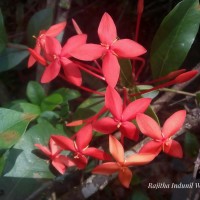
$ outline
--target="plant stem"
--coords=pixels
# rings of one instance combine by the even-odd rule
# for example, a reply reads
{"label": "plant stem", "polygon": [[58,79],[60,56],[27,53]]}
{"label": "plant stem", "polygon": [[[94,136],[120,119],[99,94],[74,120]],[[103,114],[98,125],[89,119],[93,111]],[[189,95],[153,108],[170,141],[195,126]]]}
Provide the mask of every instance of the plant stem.
{"label": "plant stem", "polygon": [[163,89],[159,89],[159,91],[170,92],[171,92],[184,95],[187,96],[191,96],[195,97],[197,95],[194,93],[192,93],[178,90],[169,88],[161,88]]}

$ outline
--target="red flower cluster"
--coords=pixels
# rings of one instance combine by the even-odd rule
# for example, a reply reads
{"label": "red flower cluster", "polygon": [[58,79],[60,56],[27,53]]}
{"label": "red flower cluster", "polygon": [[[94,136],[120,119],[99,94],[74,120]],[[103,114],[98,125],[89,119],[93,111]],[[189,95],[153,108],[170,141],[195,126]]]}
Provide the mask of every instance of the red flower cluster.
{"label": "red flower cluster", "polygon": [[[91,157],[101,160],[108,161],[96,167],[92,172],[99,174],[110,174],[118,172],[119,179],[123,186],[128,187],[132,177],[132,173],[129,167],[147,164],[153,160],[162,150],[169,155],[180,158],[183,156],[182,148],[179,143],[172,139],[173,135],[182,127],[186,116],[186,112],[182,110],[175,113],[166,120],[162,129],[159,126],[152,118],[144,114],[151,102],[151,98],[140,98],[132,102],[130,97],[142,94],[141,92],[133,94],[127,92],[127,88],[123,88],[125,92],[122,100],[121,96],[115,88],[119,79],[120,67],[117,57],[133,59],[147,52],[141,45],[129,39],[118,39],[116,27],[112,19],[108,13],[104,13],[98,28],[98,35],[100,40],[100,44],[86,44],[87,35],[82,33],[75,21],[73,21],[76,30],[78,34],[68,39],[63,48],[59,41],[55,38],[65,27],[66,23],[64,22],[52,26],[47,30],[41,31],[36,41],[36,45],[34,49],[29,49],[31,55],[27,66],[30,67],[37,61],[45,67],[41,80],[42,83],[50,82],[58,76],[83,89],[89,91],[93,91],[82,86],[82,81],[81,70],[82,70],[104,81],[108,84],[105,94],[105,105],[97,114],[90,118],[69,123],[67,126],[84,125],[72,138],[56,135],[52,135],[49,142],[49,148],[45,147],[40,144],[35,144],[50,160],[51,163],[62,175],[68,167],[77,166],[77,168],[82,169],[86,167],[88,162],[88,158]],[[186,81],[196,75],[197,71],[186,72],[183,70],[178,70],[158,79],[157,81],[169,81],[147,91],[151,91],[159,88]],[[141,148],[139,152],[127,157],[124,154],[124,150],[123,145],[125,137],[136,142],[139,138],[139,131],[152,139]],[[109,134],[109,148],[110,154],[95,147],[88,147],[93,137],[92,130],[105,134]],[[95,61],[97,64],[97,68],[77,61],[76,59],[87,61]],[[121,140],[119,141],[111,134],[115,133],[118,129],[121,133]],[[139,1],[138,13],[141,15],[143,8],[143,1]],[[102,69],[96,59],[102,58]],[[63,153],[66,151],[72,152],[67,156]],[[109,116],[102,115],[109,111]],[[102,95],[101,91],[96,93]]]}

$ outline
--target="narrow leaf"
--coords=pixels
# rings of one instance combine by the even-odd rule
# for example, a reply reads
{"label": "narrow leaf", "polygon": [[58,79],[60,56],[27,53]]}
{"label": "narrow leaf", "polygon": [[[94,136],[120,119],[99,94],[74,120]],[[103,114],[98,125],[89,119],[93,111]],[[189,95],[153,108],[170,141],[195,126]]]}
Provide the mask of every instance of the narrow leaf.
{"label": "narrow leaf", "polygon": [[157,32],[154,38],[151,49],[150,55],[150,59],[151,67],[154,78],[160,77],[170,72],[178,69],[181,65],[185,59],[193,43],[199,28],[200,18],[199,0],[184,0],[175,6],[175,7],[164,19]]}

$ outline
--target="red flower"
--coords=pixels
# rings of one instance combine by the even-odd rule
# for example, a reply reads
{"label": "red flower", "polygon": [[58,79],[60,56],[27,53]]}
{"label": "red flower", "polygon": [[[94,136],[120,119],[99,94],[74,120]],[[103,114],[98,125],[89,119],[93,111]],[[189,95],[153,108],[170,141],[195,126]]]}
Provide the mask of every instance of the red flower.
{"label": "red flower", "polygon": [[[66,26],[66,22],[62,22],[51,26],[48,30],[44,30],[40,31],[39,35],[36,39],[36,44],[34,48],[35,52],[40,55],[41,47],[44,47],[46,40],[46,36],[55,37],[60,34],[65,27]],[[35,56],[30,55],[28,62],[28,67],[34,66],[33,65],[36,61],[37,60],[33,57]]]}
{"label": "red flower", "polygon": [[110,111],[113,116],[114,117],[105,117],[100,119],[93,123],[93,128],[98,131],[103,133],[108,134],[112,133],[118,129],[119,129],[121,133],[121,137],[122,141],[124,136],[130,139],[137,140],[138,138],[138,134],[137,130],[135,126],[131,121],[135,118],[138,113],[143,113],[148,107],[152,99],[148,98],[142,98],[130,103],[129,105],[124,108],[124,106],[121,98],[117,92],[113,88],[108,86],[106,91],[105,98],[105,104],[106,106]]}
{"label": "red flower", "polygon": [[135,166],[147,164],[155,158],[155,154],[133,154],[133,155],[126,158],[125,158],[124,154],[124,150],[123,147],[119,141],[114,137],[110,135],[109,138],[109,146],[110,152],[115,160],[117,161],[115,162],[110,162],[104,163],[100,165],[93,169],[92,173],[98,174],[109,175],[113,174],[114,173],[119,172],[118,177],[121,183],[124,187],[128,188],[131,180],[132,178],[132,171],[127,167],[131,166]]}
{"label": "red flower", "polygon": [[40,144],[35,144],[35,146],[41,150],[51,161],[51,164],[63,175],[67,168],[68,167],[74,166],[74,163],[67,157],[63,155],[60,155],[60,152],[63,150],[57,146],[55,142],[51,139],[49,141],[49,148]]}
{"label": "red flower", "polygon": [[[80,34],[82,35],[77,35],[70,38],[68,40],[62,49],[60,42],[55,38],[47,36],[45,38],[45,57],[50,63],[50,64],[46,66],[43,74],[41,80],[42,83],[46,83],[51,81],[52,80],[57,77],[62,67],[63,70],[67,81],[68,81],[78,86],[80,86],[82,82],[81,72],[80,71],[78,65],[69,60],[70,56],[70,51],[71,51],[76,48],[80,45],[84,44],[86,41],[87,36],[84,34]],[[43,63],[44,61],[41,62],[41,56],[32,50],[32,51],[29,50],[32,55],[39,61],[37,62]]]}
{"label": "red flower", "polygon": [[117,38],[117,34],[116,27],[111,17],[108,13],[104,13],[104,14],[100,22],[98,29],[98,34],[100,39],[101,45],[93,44],[85,44],[71,52],[72,56],[81,60],[90,61],[102,57],[103,60],[102,69],[104,76],[108,84],[109,85],[113,87],[115,86],[118,80],[120,71],[120,65],[119,65],[117,57],[126,58],[133,58],[141,55],[147,52],[146,51],[140,44],[139,44],[129,39],[119,39]]}
{"label": "red flower", "polygon": [[143,134],[148,136],[153,139],[153,140],[147,143],[142,147],[140,151],[142,153],[146,153],[144,152],[159,154],[162,149],[165,153],[175,157],[182,158],[183,154],[181,146],[178,142],[170,138],[183,126],[183,124],[186,116],[186,112],[185,110],[181,110],[181,111],[176,112],[168,118],[164,124],[162,130],[158,125],[153,119],[148,116],[144,114],[139,114],[136,116],[136,120],[139,127],[139,128]]}
{"label": "red flower", "polygon": [[96,148],[92,147],[88,147],[89,144],[92,138],[92,126],[90,125],[86,125],[78,131],[75,135],[75,140],[73,140],[64,136],[60,136],[54,135],[50,137],[63,149],[68,150],[74,152],[74,162],[77,166],[80,169],[84,169],[87,164],[87,160],[86,156],[90,156],[96,158],[100,160],[110,160],[110,156],[104,152]]}

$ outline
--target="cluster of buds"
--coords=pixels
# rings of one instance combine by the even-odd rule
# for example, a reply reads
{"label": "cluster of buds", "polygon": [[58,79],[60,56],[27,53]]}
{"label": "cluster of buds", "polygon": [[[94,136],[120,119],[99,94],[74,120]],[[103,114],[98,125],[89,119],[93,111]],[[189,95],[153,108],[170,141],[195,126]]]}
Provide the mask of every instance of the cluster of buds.
{"label": "cluster of buds", "polygon": [[[105,103],[103,108],[95,115],[89,119],[74,121],[65,125],[69,126],[82,125],[84,126],[70,138],[60,135],[52,135],[49,141],[49,148],[40,144],[35,144],[50,160],[51,164],[62,174],[70,167],[76,166],[79,169],[84,169],[87,165],[89,156],[106,162],[94,168],[92,172],[98,174],[110,174],[118,172],[120,181],[124,187],[129,187],[132,176],[132,172],[129,167],[147,164],[153,160],[161,151],[174,157],[181,158],[183,155],[181,145],[171,137],[182,127],[187,113],[183,110],[177,112],[167,119],[162,128],[150,117],[144,114],[151,102],[151,98],[139,98],[135,101],[131,101],[132,96],[140,96],[143,92],[128,94],[125,87],[123,100],[116,88],[119,81],[120,73],[120,66],[117,58],[137,59],[146,52],[146,49],[135,41],[128,39],[119,39],[117,36],[117,31],[113,20],[109,14],[105,13],[100,22],[98,29],[98,35],[100,40],[100,44],[90,44],[86,43],[87,35],[82,33],[78,25],[73,21],[77,34],[68,39],[62,48],[60,42],[55,38],[64,29],[67,23],[63,22],[52,26],[47,30],[42,30],[36,40],[36,45],[34,49],[29,49],[30,55],[28,67],[32,67],[36,60],[45,67],[44,72],[41,78],[41,83],[48,83],[58,76],[82,89],[99,94],[104,96]],[[160,88],[187,81],[196,75],[197,71],[184,72],[186,70],[178,70],[151,82],[169,81],[144,92],[149,92]],[[81,70],[105,82],[107,86],[105,93],[92,91],[91,89],[82,86],[82,79]],[[140,150],[132,155],[125,157],[124,152],[124,138],[134,141],[138,141],[140,136],[140,132],[144,135],[152,139],[142,146]],[[109,136],[109,153],[94,147],[88,147],[93,138],[93,130]],[[120,140],[116,139],[112,134],[119,130],[121,134]],[[97,66],[91,66],[81,61],[93,61]],[[138,14],[141,15],[143,2],[144,1],[140,1]],[[62,151],[71,151],[68,157]],[[106,112],[110,112],[109,117],[102,116]],[[101,58],[101,64],[98,62]]]}

